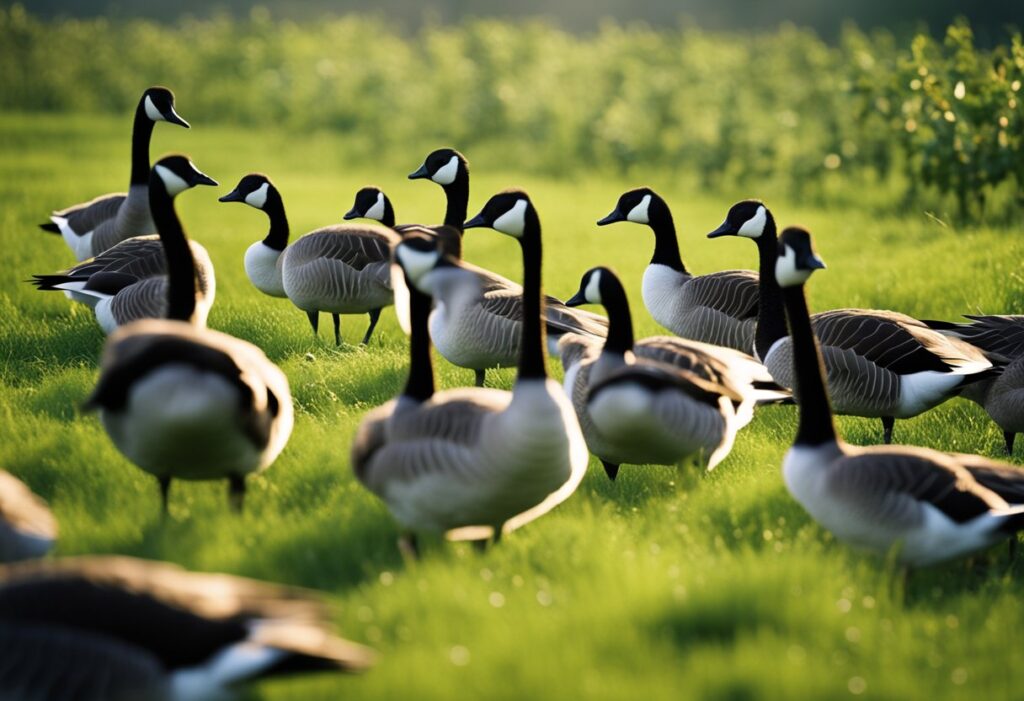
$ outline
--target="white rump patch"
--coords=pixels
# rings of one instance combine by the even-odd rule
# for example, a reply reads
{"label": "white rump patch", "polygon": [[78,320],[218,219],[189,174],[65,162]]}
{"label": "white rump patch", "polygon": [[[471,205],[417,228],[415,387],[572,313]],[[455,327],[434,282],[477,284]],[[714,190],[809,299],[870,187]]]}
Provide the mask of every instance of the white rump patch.
{"label": "white rump patch", "polygon": [[584,291],[584,294],[587,301],[592,304],[602,304],[602,301],[600,291],[600,281],[602,273],[599,269],[593,273],[590,278]]}
{"label": "white rump patch", "polygon": [[789,246],[785,246],[783,251],[777,258],[775,269],[775,275],[778,282],[781,287],[792,287],[804,284],[813,271],[809,270],[798,269],[796,262],[796,251]]}
{"label": "white rump patch", "polygon": [[365,217],[379,222],[383,220],[385,212],[384,196],[383,192],[378,191],[377,199],[373,206],[368,209],[364,215]]}
{"label": "white rump patch", "polygon": [[257,209],[262,209],[266,201],[269,187],[269,182],[264,182],[262,186],[246,195],[244,202]]}
{"label": "white rump patch", "polygon": [[160,165],[156,165],[155,170],[163,182],[169,195],[173,197],[188,189],[190,186],[187,182],[167,167]]}
{"label": "white rump patch", "polygon": [[763,234],[767,219],[766,208],[762,205],[758,207],[754,216],[744,223],[738,230],[738,235],[751,238],[758,238]]}
{"label": "white rump patch", "polygon": [[526,199],[518,199],[513,207],[496,219],[493,224],[493,229],[520,239],[525,228],[525,212],[528,204]]}
{"label": "white rump patch", "polygon": [[436,171],[431,178],[434,182],[444,186],[449,185],[455,181],[458,169],[458,157],[453,155],[447,164]]}
{"label": "white rump patch", "polygon": [[642,199],[627,215],[627,221],[644,224],[649,224],[649,216],[648,212],[650,203],[652,198],[650,194],[646,194]]}
{"label": "white rump patch", "polygon": [[[437,251],[423,252],[400,244],[396,250],[396,257],[414,284],[419,288],[423,278],[435,265],[440,255]],[[425,294],[431,294],[430,290],[419,289]]]}

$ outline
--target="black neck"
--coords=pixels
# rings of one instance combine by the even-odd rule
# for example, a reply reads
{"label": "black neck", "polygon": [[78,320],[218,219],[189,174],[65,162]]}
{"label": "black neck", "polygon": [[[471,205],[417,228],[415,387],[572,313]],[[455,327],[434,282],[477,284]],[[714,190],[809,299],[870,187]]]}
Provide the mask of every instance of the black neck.
{"label": "black neck", "polygon": [[634,337],[630,310],[625,292],[619,279],[604,273],[601,286],[602,302],[608,315],[609,328],[603,351],[623,355],[632,350],[634,345]]}
{"label": "black neck", "polygon": [[824,365],[812,327],[803,285],[799,285],[781,290],[791,332],[795,383],[794,389],[798,405],[799,419],[795,445],[815,446],[837,441],[825,380]]}
{"label": "black neck", "polygon": [[184,321],[190,321],[195,309],[196,295],[194,262],[187,238],[174,207],[174,200],[167,192],[163,181],[154,173],[150,177],[148,192],[151,212],[166,256],[169,281],[168,318]]}
{"label": "black neck", "polygon": [[133,128],[131,162],[131,172],[130,185],[146,185],[149,180],[150,172],[149,149],[154,123],[146,113],[145,102],[145,96],[138,104],[135,114]]}
{"label": "black neck", "polygon": [[649,225],[655,235],[655,249],[650,263],[665,265],[678,272],[688,273],[681,258],[676,232],[672,215],[667,205],[659,198],[653,196],[648,211]]}
{"label": "black neck", "polygon": [[776,226],[772,215],[768,212],[764,232],[756,241],[759,253],[759,285],[758,316],[755,334],[755,348],[760,359],[764,360],[773,343],[787,335],[786,321],[783,306],[781,290],[775,278],[775,266],[778,253],[778,247]]}
{"label": "black neck", "polygon": [[288,245],[290,230],[282,198],[275,188],[268,186],[267,198],[262,208],[269,218],[270,222],[270,230],[262,242],[270,248],[277,251],[283,251]]}
{"label": "black neck", "polygon": [[384,226],[390,228],[395,228],[395,213],[390,200],[385,197],[384,200],[384,213],[379,222]]}
{"label": "black neck", "polygon": [[447,200],[447,204],[444,224],[455,227],[462,233],[463,226],[467,218],[469,193],[469,176],[465,168],[459,167],[455,179],[451,184],[443,186]]}
{"label": "black neck", "polygon": [[518,374],[519,379],[533,379],[546,377],[544,349],[543,299],[542,286],[542,250],[540,222],[536,212],[532,207],[528,207],[525,215],[526,219],[522,238],[520,240],[524,268],[523,297],[523,313],[521,347]]}
{"label": "black neck", "polygon": [[433,394],[435,389],[431,355],[431,348],[429,332],[429,317],[431,309],[431,297],[420,292],[406,277],[406,283],[410,297],[409,301],[410,325],[410,369],[403,395],[419,402],[427,401]]}

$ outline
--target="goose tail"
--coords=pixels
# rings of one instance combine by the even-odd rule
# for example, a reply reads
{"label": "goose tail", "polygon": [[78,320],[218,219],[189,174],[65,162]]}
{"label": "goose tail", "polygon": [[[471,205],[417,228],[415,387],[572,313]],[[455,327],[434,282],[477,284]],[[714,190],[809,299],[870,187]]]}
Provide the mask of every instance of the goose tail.
{"label": "goose tail", "polygon": [[39,224],[39,228],[44,231],[50,233],[60,235],[61,233],[60,229],[57,225],[52,222],[48,222]]}

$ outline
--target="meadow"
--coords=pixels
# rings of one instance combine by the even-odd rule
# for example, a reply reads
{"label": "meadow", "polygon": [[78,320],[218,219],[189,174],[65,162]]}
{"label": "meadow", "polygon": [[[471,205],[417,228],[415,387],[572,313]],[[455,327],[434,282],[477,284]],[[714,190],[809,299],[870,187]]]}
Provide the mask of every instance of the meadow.
{"label": "meadow", "polygon": [[[89,311],[54,293],[38,293],[24,280],[74,262],[62,241],[35,228],[52,208],[125,187],[128,160],[127,117],[6,112],[0,116],[0,241],[8,263],[0,284],[0,408],[5,428],[0,463],[49,501],[62,527],[57,554],[120,553],[313,587],[329,593],[341,632],[380,650],[379,666],[358,679],[323,676],[265,683],[251,693],[259,699],[413,698],[770,699],[862,697],[880,699],[1010,698],[1019,696],[1024,674],[1017,663],[1024,638],[1024,560],[999,547],[970,560],[912,573],[905,585],[891,562],[838,545],[788,497],[778,467],[796,426],[793,407],[765,407],[715,472],[627,466],[612,484],[595,461],[575,497],[482,554],[468,545],[429,541],[421,562],[405,563],[395,547],[397,528],[381,505],[355,482],[348,464],[348,445],[363,412],[396,394],[404,379],[407,345],[389,309],[370,347],[334,347],[323,327],[316,342],[301,311],[252,289],[242,269],[242,252],[267,231],[263,213],[215,201],[252,169],[269,173],[283,193],[294,236],[341,218],[359,186],[375,182],[391,195],[400,221],[438,221],[444,196],[433,184],[405,180],[435,142],[386,159],[354,158],[346,136],[329,131],[209,125],[191,116],[183,96],[178,110],[194,124],[190,132],[158,124],[151,153],[184,151],[222,186],[185,192],[177,207],[189,233],[207,247],[216,265],[219,289],[209,325],[257,343],[288,373],[297,407],[296,431],[281,458],[251,485],[244,515],[229,512],[225,484],[175,484],[168,521],[161,521],[156,483],[113,449],[97,419],[78,408],[95,383],[103,338]],[[768,202],[781,224],[802,223],[814,232],[829,267],[810,283],[811,307],[877,306],[940,319],[971,311],[1022,313],[1024,282],[1019,272],[1024,248],[1016,228],[958,226],[914,207],[897,216],[855,206],[822,206],[779,197]],[[659,332],[639,300],[639,280],[654,243],[647,229],[625,224],[599,229],[594,224],[627,188],[646,182],[673,205],[685,262],[696,272],[755,265],[754,246],[740,240],[707,241],[732,201],[761,193],[745,187],[712,196],[693,191],[671,173],[587,174],[560,178],[512,168],[495,151],[466,151],[472,166],[471,214],[496,190],[516,184],[531,192],[544,224],[546,291],[568,298],[587,267],[610,263],[624,276],[640,336]],[[896,441],[999,456],[1000,434],[977,407],[956,399],[914,420],[897,423]],[[471,231],[465,241],[466,259],[516,278],[520,275],[516,243],[491,231]],[[842,417],[840,429],[854,444],[880,441],[879,423]],[[436,359],[441,386],[469,385],[472,375]],[[342,333],[349,343],[361,337],[366,317],[343,317]],[[492,381],[510,387],[513,371],[498,372]]]}

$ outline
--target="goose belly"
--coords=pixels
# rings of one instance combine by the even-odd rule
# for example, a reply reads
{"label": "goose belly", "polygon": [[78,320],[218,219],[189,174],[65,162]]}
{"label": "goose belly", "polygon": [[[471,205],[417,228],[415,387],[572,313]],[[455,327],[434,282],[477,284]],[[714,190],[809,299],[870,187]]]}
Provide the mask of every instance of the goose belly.
{"label": "goose belly", "polygon": [[727,428],[726,419],[715,408],[672,391],[651,391],[642,387],[624,383],[620,385],[607,387],[588,403],[588,411],[599,434],[623,461],[635,464],[674,464],[688,456],[702,452],[709,454],[723,442]]}
{"label": "goose belly", "polygon": [[659,264],[652,264],[647,266],[643,275],[641,289],[644,305],[657,323],[678,335],[689,338],[683,319],[682,294],[682,286],[689,278],[665,265]]}
{"label": "goose belly", "polygon": [[[1003,374],[991,384],[991,388],[984,396],[984,408],[997,425],[1005,431],[1011,431],[1017,433],[1024,432],[1024,361],[1016,361],[1006,368]],[[969,385],[964,394],[973,386]],[[988,384],[987,381],[975,384]]]}
{"label": "goose belly", "polygon": [[263,466],[263,446],[257,446],[243,428],[243,418],[239,414],[239,393],[237,388],[220,376],[183,365],[169,364],[150,372],[136,381],[129,390],[125,407],[119,411],[104,410],[101,419],[111,438],[120,451],[142,469],[157,476],[169,476],[179,479],[214,479],[254,472]]}
{"label": "goose belly", "polygon": [[339,314],[360,314],[391,305],[393,301],[392,291],[374,271],[374,265],[358,270],[338,261],[321,258],[297,265],[289,265],[286,257],[282,272],[283,289],[288,298],[299,308],[305,311],[321,311]]}
{"label": "goose belly", "polygon": [[265,294],[275,297],[286,297],[282,276],[281,265],[282,252],[273,249],[261,241],[251,245],[246,251],[244,259],[244,268],[249,279],[256,288]]}
{"label": "goose belly", "polygon": [[894,414],[898,418],[907,418],[915,416],[938,405],[954,396],[967,375],[983,370],[989,366],[981,366],[965,372],[957,371],[945,373],[926,371],[904,375],[900,379],[900,395],[898,411]]}
{"label": "goose belly", "polygon": [[587,406],[586,397],[588,388],[589,368],[583,369],[580,363],[576,363],[566,370],[563,383],[563,390],[571,401],[587,447],[590,452],[603,460],[616,464],[628,461],[626,457],[618,454],[608,440],[601,435],[590,416]]}
{"label": "goose belly", "polygon": [[453,313],[442,303],[430,314],[429,327],[432,341],[440,354],[450,362],[460,367],[475,369],[485,369],[497,367],[513,367],[518,363],[521,334],[521,324],[496,320],[481,312],[474,306]]}

